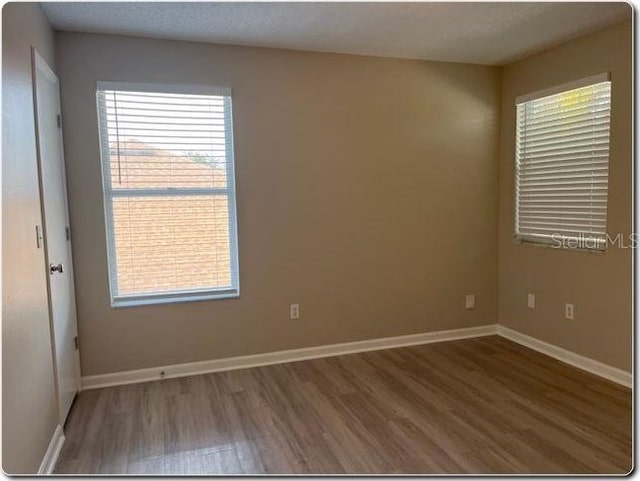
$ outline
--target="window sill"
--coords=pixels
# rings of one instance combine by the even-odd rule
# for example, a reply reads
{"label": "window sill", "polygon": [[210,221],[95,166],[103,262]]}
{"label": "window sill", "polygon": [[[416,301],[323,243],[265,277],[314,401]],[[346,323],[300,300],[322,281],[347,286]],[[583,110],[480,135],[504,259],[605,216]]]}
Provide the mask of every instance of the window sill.
{"label": "window sill", "polygon": [[158,295],[134,297],[124,297],[111,299],[111,308],[123,308],[145,306],[163,304],[169,304],[204,301],[239,298],[239,291],[235,289],[224,291],[215,291],[174,294]]}
{"label": "window sill", "polygon": [[513,242],[514,244],[523,246],[527,247],[538,248],[555,251],[566,252],[573,252],[585,254],[589,254],[602,255],[606,254],[607,249],[594,249],[579,247],[570,247],[556,246],[551,243],[538,242],[514,237]]}

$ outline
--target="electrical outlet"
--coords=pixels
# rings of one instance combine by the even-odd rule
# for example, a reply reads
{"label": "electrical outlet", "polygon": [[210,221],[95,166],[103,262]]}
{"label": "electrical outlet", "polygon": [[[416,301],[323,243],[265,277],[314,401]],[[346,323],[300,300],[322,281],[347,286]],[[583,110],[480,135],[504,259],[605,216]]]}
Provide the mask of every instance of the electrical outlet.
{"label": "electrical outlet", "polygon": [[535,307],[535,295],[531,293],[529,293],[527,299],[527,305],[529,309],[534,309]]}
{"label": "electrical outlet", "polygon": [[475,295],[473,294],[467,294],[465,300],[465,308],[468,309],[474,309],[475,307]]}
{"label": "electrical outlet", "polygon": [[565,318],[569,320],[573,320],[574,318],[574,305],[572,304],[566,303],[565,306]]}
{"label": "electrical outlet", "polygon": [[291,304],[290,307],[290,320],[299,319],[300,315],[300,311],[299,304]]}

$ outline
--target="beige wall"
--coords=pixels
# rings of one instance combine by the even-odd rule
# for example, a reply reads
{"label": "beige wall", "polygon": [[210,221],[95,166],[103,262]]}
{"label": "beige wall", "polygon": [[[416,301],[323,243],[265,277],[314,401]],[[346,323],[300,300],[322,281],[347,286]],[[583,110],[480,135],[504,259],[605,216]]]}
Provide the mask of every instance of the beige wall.
{"label": "beige wall", "polygon": [[[513,201],[515,98],[520,95],[603,72],[611,72],[612,86],[612,108],[609,173],[608,232],[612,234],[621,233],[628,238],[632,227],[632,109],[631,22],[602,30],[510,65],[503,69],[500,160],[499,309],[499,323],[540,339],[625,370],[631,371],[632,327],[632,250],[612,247],[604,254],[565,251],[517,244],[513,239]],[[565,320],[563,307],[566,302],[575,304],[575,320]],[[536,309],[531,311],[527,308],[527,292],[536,293]]]}
{"label": "beige wall", "polygon": [[35,139],[30,47],[34,45],[49,64],[53,65],[53,31],[36,3],[5,4],[2,13],[3,26],[2,45],[2,123],[3,127],[2,160],[2,237],[3,259],[2,349],[2,468],[7,473],[36,473],[57,424],[57,416],[50,331],[46,292],[44,249],[36,249],[35,226],[41,224]]}
{"label": "beige wall", "polygon": [[[64,127],[83,375],[366,339],[494,323],[497,315],[497,175],[499,68],[215,45],[59,32],[56,45],[62,88]],[[233,88],[241,297],[237,299],[146,307],[111,309],[109,303],[95,92],[97,80],[227,85]],[[300,302],[301,320],[288,321],[288,304]],[[478,309],[464,310],[464,295],[476,292]]]}

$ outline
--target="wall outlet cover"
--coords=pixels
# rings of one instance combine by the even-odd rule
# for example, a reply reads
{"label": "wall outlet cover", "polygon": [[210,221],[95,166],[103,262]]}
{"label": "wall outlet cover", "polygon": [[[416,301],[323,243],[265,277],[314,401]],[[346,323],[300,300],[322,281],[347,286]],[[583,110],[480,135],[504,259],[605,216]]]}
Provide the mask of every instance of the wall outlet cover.
{"label": "wall outlet cover", "polygon": [[575,319],[574,318],[574,305],[569,303],[565,304],[565,318],[571,320]]}
{"label": "wall outlet cover", "polygon": [[473,294],[467,294],[465,300],[465,308],[468,309],[473,309],[476,307],[475,304],[475,295]]}

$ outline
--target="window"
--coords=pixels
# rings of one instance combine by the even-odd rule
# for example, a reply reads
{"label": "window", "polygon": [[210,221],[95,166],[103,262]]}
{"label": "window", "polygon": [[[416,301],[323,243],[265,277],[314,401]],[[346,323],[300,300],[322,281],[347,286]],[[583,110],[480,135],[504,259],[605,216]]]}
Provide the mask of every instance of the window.
{"label": "window", "polygon": [[99,82],[97,94],[108,252],[111,306],[120,306],[216,298],[237,297],[239,293],[231,107],[231,98],[228,90],[199,89],[110,82]]}
{"label": "window", "polygon": [[608,75],[601,75],[551,90],[517,99],[516,158],[516,204],[515,233],[517,239],[561,247],[574,247],[601,250],[606,249],[606,240],[610,107],[611,84]]}

